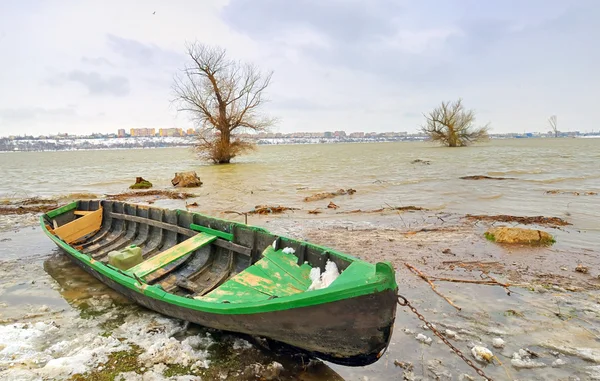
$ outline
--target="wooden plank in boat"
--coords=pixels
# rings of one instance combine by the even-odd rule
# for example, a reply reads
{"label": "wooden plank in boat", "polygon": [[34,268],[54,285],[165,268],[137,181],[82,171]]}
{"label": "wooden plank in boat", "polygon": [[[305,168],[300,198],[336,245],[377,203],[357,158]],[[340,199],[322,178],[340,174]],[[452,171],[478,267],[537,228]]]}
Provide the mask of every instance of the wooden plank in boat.
{"label": "wooden plank in boat", "polygon": [[268,277],[269,276],[256,266],[250,266],[250,267],[229,280],[225,283],[235,282],[254,289],[260,292],[273,296],[281,297],[295,294],[305,291],[302,289],[298,289],[291,284],[280,281],[276,281]]}
{"label": "wooden plank in boat", "polygon": [[128,270],[127,273],[134,274],[139,277],[142,278],[150,274],[168,264],[196,250],[205,245],[209,244],[218,238],[217,237],[204,233],[200,233],[158,254]]}
{"label": "wooden plank in boat", "polygon": [[311,283],[309,274],[310,274],[311,267],[305,264],[298,266],[296,257],[292,254],[285,253],[281,250],[275,251],[271,245],[263,251],[263,258],[265,258],[280,268],[306,287],[304,289],[308,288]]}
{"label": "wooden plank in boat", "polygon": [[83,216],[96,212],[94,211],[87,211],[78,210],[74,211],[74,214],[79,216]]}
{"label": "wooden plank in boat", "polygon": [[91,213],[76,219],[68,223],[54,229],[55,234],[64,241],[69,244],[79,239],[100,229],[102,221],[102,208],[99,209]]}
{"label": "wooden plank in boat", "polygon": [[232,303],[255,302],[263,300],[268,300],[271,296],[236,282],[230,282],[228,281],[216,289],[206,295],[194,298],[197,299],[210,302],[225,303]]}
{"label": "wooden plank in boat", "polygon": [[310,285],[302,280],[298,280],[287,272],[283,270],[272,262],[265,258],[263,258],[253,265],[259,268],[271,279],[277,282],[281,282],[286,283],[291,285],[297,289],[302,290],[306,290],[308,287]]}

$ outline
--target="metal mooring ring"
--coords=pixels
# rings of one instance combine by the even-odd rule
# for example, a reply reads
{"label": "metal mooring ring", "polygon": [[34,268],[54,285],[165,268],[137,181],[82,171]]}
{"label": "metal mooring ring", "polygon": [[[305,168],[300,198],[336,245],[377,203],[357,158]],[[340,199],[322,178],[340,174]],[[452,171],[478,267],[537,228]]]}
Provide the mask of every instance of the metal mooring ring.
{"label": "metal mooring ring", "polygon": [[403,296],[398,294],[397,296],[398,300],[398,304],[401,306],[407,306],[409,303],[407,299]]}

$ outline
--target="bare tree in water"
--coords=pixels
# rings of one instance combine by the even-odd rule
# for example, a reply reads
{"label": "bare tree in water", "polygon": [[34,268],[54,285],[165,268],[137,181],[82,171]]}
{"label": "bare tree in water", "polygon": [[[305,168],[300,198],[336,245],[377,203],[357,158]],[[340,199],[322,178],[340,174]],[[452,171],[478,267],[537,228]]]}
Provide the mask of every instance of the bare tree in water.
{"label": "bare tree in water", "polygon": [[557,137],[558,137],[558,133],[559,133],[557,125],[557,117],[556,115],[552,115],[548,120],[550,126],[552,131],[554,132],[554,136]]}
{"label": "bare tree in water", "polygon": [[449,147],[455,147],[466,146],[474,142],[488,139],[489,124],[479,128],[474,125],[475,121],[475,112],[472,110],[465,110],[461,99],[455,102],[444,102],[429,113],[424,115],[426,122],[421,128],[422,132],[429,136],[432,141],[438,142]]}
{"label": "bare tree in water", "polygon": [[255,147],[253,143],[242,139],[239,135],[244,132],[258,132],[267,130],[275,120],[264,116],[259,112],[264,101],[263,92],[270,84],[272,73],[263,74],[253,65],[232,60],[227,58],[225,49],[205,45],[196,42],[188,45],[186,53],[190,61],[181,74],[175,78],[173,88],[175,95],[174,101],[178,104],[178,111],[186,111],[191,113],[194,119],[201,127],[199,138],[196,148],[201,155],[217,164],[228,163],[235,157]]}

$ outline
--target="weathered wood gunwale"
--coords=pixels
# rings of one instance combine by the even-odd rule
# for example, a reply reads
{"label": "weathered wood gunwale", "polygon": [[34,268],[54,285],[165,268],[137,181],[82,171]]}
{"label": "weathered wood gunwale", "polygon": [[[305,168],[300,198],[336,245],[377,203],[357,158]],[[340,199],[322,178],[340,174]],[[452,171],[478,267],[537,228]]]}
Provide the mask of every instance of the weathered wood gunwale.
{"label": "weathered wood gunwale", "polygon": [[[320,358],[344,365],[363,365],[376,361],[389,342],[396,309],[396,286],[393,269],[389,263],[370,264],[336,251],[308,243],[275,236],[263,229],[180,210],[170,210],[103,200],[77,202],[48,213],[40,218],[43,230],[75,263],[110,287],[138,303],[157,312],[210,327],[268,338],[287,344]],[[71,246],[53,233],[56,228],[89,215],[101,207],[103,211],[101,228]],[[141,247],[145,262],[137,266],[153,270],[140,277],[108,265],[107,249],[120,248],[132,243]],[[307,269],[318,266],[323,270],[327,260],[334,261],[342,273],[332,285],[322,290],[307,291]],[[162,259],[170,249],[200,234],[207,236],[214,235],[207,243],[176,254],[163,264]],[[295,249],[295,254],[281,254],[284,247]],[[222,297],[219,289],[228,286],[228,297]]]}

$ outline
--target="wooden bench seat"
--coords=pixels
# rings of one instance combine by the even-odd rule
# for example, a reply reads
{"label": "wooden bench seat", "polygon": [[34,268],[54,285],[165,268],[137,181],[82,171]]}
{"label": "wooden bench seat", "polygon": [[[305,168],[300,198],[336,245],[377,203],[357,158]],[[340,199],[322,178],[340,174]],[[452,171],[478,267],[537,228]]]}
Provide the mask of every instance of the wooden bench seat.
{"label": "wooden bench seat", "polygon": [[142,278],[152,273],[186,255],[202,247],[211,243],[217,239],[216,236],[204,233],[200,233],[150,258],[126,271],[126,273]]}
{"label": "wooden bench seat", "polygon": [[83,215],[63,225],[59,226],[56,225],[56,220],[53,221],[54,225],[53,233],[68,244],[70,244],[82,238],[99,230],[102,222],[102,207],[94,211],[86,211],[84,215],[80,214],[79,211],[75,211],[75,215]]}

